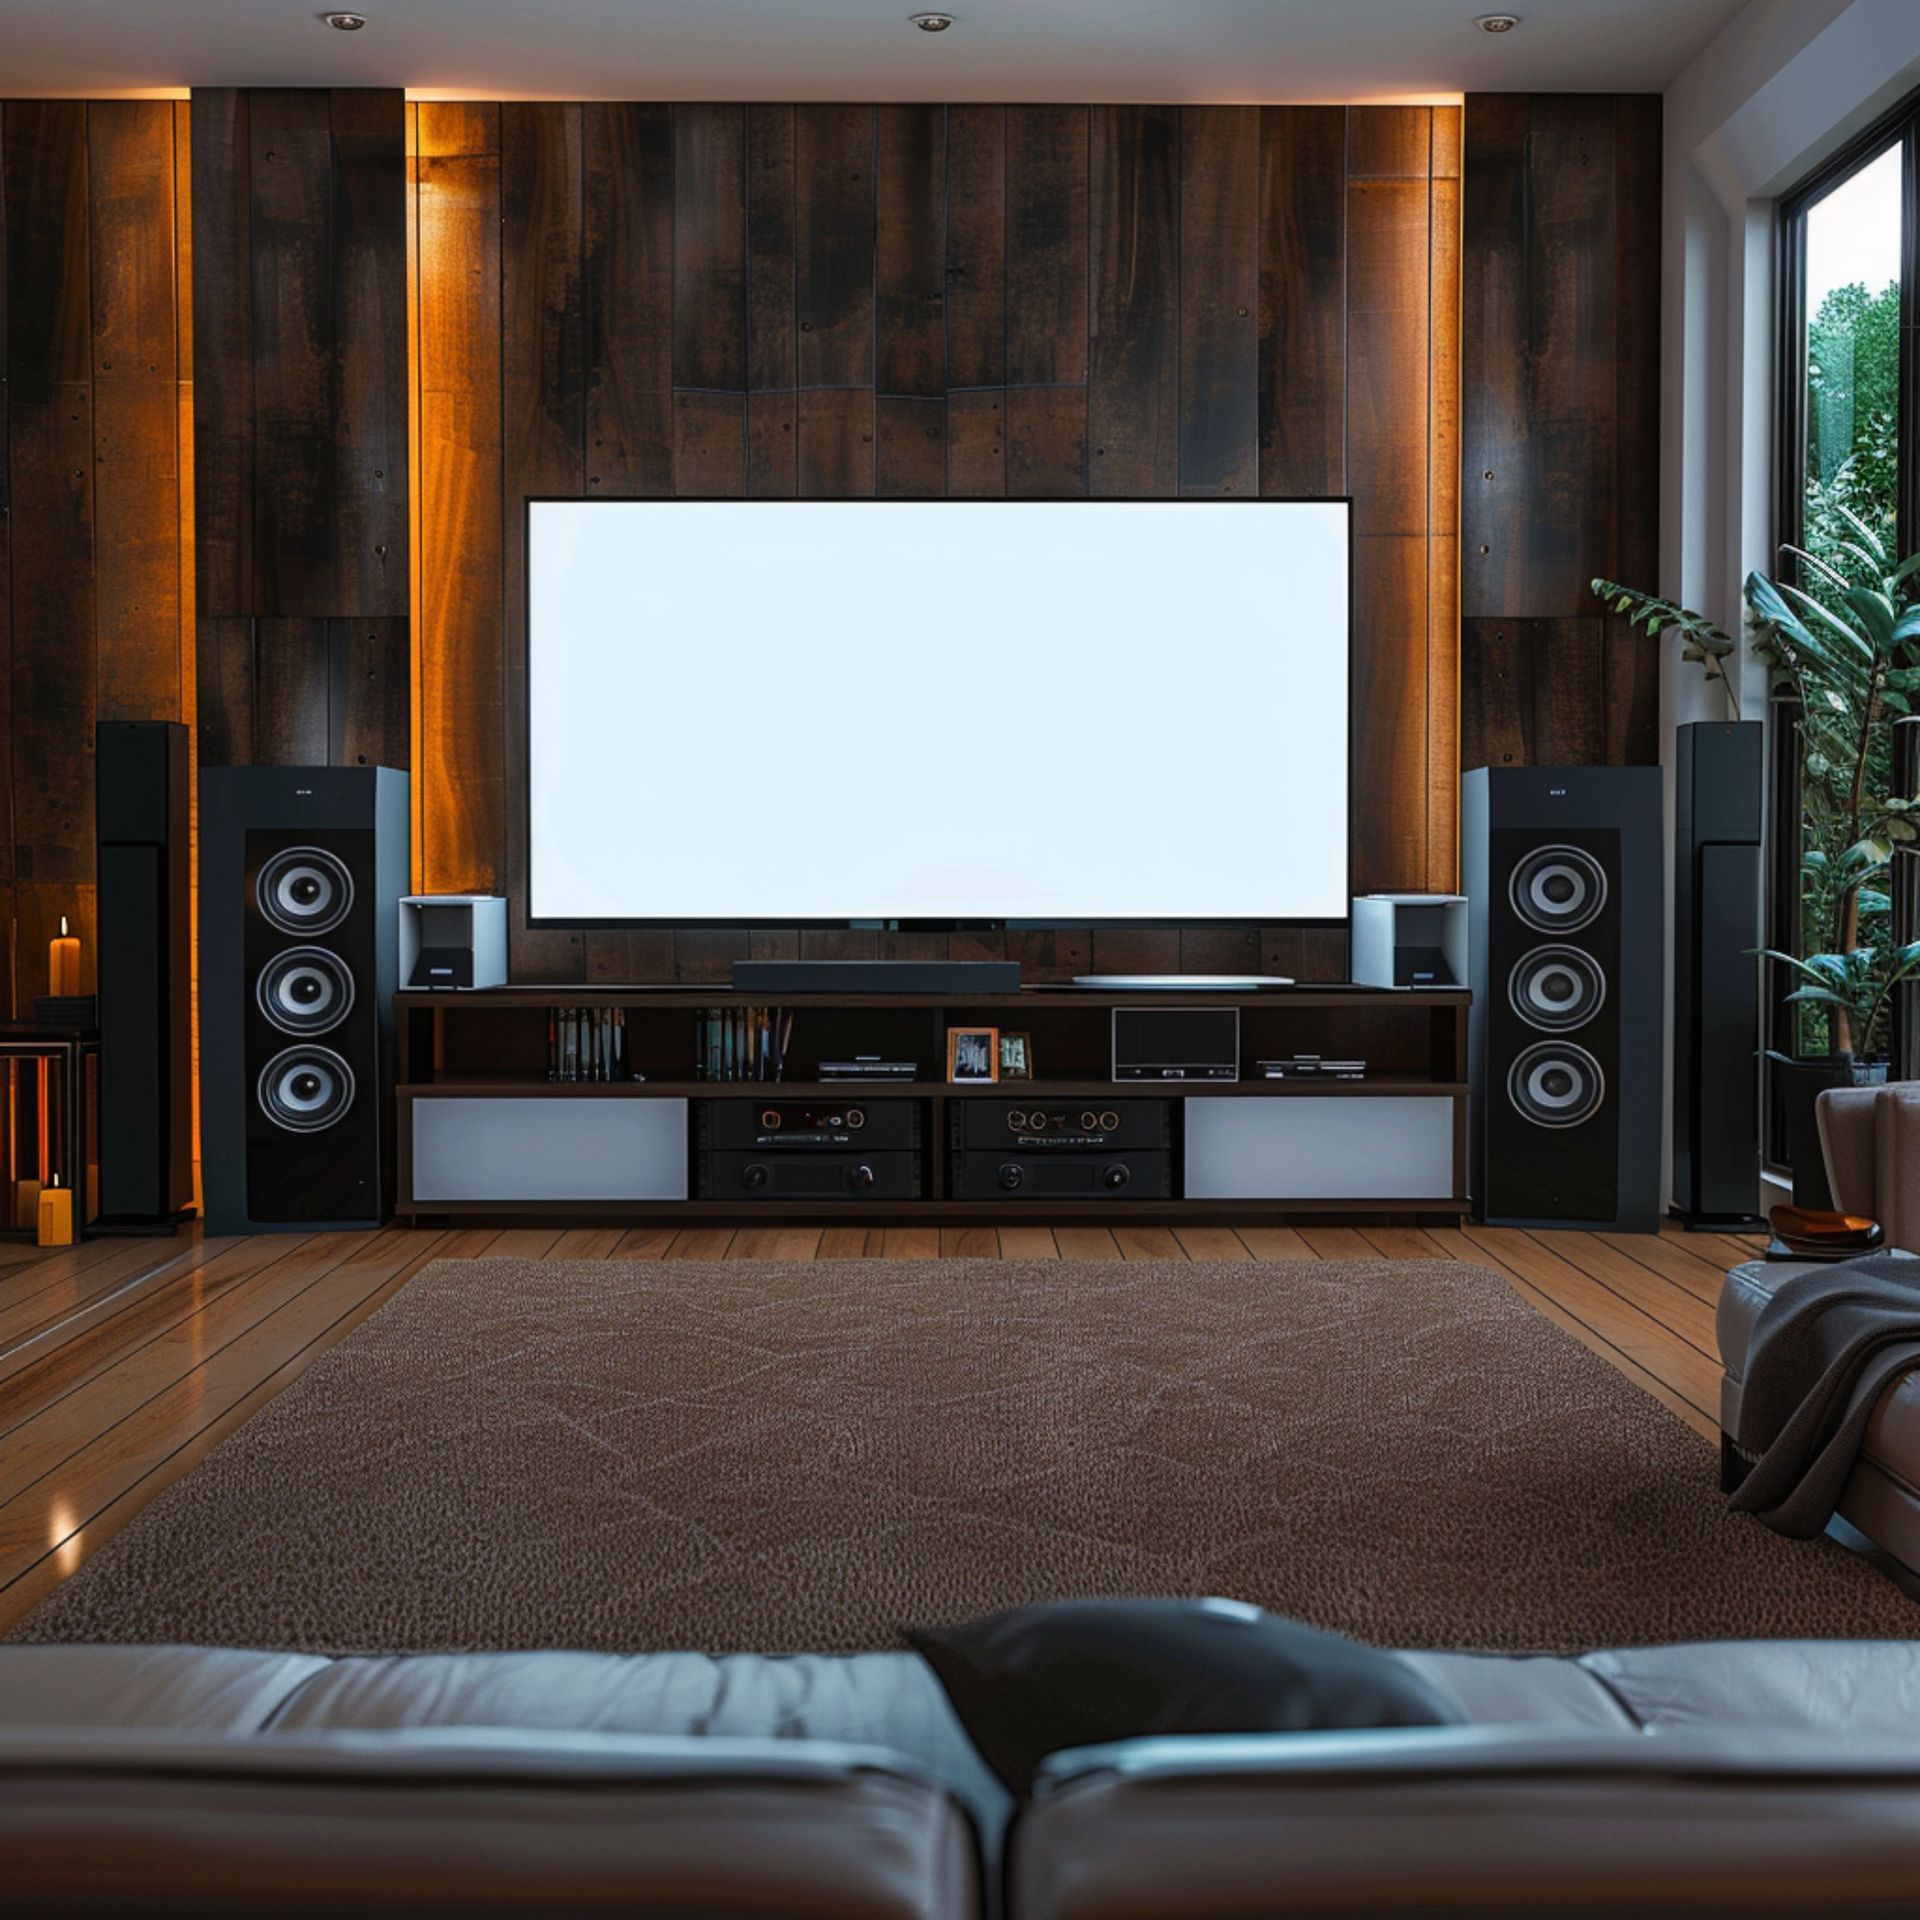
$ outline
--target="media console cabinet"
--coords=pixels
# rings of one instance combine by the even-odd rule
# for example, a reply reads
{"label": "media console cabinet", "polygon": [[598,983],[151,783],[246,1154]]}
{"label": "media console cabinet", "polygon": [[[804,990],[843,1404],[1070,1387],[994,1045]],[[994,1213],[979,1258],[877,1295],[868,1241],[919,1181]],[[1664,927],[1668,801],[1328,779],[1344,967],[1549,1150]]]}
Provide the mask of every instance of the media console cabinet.
{"label": "media console cabinet", "polygon": [[[778,1081],[711,1079],[695,1070],[700,1020],[749,998],[722,988],[574,988],[542,986],[395,996],[399,1214],[412,1220],[562,1219],[579,1224],[660,1221],[1095,1219],[1158,1222],[1338,1215],[1446,1220],[1466,1213],[1467,992],[1392,992],[1345,986],[1186,995],[1038,987],[979,997],[795,995],[780,1004],[794,1019],[785,1077]],[[996,1101],[995,1134],[1027,1108],[1111,1119],[1139,1102],[1167,1102],[1165,1185],[1075,1198],[1025,1191],[953,1192],[957,1148],[970,1134],[964,1103]],[[698,1183],[704,1143],[750,1144],[769,1105],[872,1116],[871,1146],[914,1155],[915,1198],[834,1183],[814,1193],[765,1188],[765,1165],[729,1161],[730,1190],[703,1198]],[[1240,1012],[1241,1080],[1115,1083],[1110,1074],[1114,1007],[1236,1007]],[[562,1010],[621,1010],[629,1068],[645,1079],[570,1081],[549,1078],[549,1020]],[[989,1027],[1028,1036],[1034,1077],[979,1085],[946,1083],[949,1029]],[[1367,1061],[1362,1081],[1256,1078],[1256,1061],[1308,1053]],[[880,1084],[819,1081],[820,1064],[863,1055],[917,1063],[917,1078]],[[777,1175],[791,1172],[797,1148],[778,1143]]]}

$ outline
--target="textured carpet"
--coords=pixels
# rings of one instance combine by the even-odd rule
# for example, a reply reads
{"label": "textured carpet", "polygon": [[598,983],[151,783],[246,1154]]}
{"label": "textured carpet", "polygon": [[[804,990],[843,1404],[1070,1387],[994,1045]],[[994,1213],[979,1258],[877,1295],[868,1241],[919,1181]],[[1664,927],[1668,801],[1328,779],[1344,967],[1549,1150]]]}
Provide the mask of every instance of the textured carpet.
{"label": "textured carpet", "polygon": [[1707,1444],[1483,1269],[1460,1263],[550,1262],[493,1259],[434,1263],[101,1549],[15,1630],[21,1641],[190,1641],[343,1653],[500,1648],[846,1650],[897,1645],[898,1623],[948,1621],[1043,1596],[1110,1594],[1228,1594],[1385,1644],[1555,1650],[1700,1637],[1910,1635],[1914,1605],[1865,1565],[1827,1542],[1791,1543],[1724,1509]]}

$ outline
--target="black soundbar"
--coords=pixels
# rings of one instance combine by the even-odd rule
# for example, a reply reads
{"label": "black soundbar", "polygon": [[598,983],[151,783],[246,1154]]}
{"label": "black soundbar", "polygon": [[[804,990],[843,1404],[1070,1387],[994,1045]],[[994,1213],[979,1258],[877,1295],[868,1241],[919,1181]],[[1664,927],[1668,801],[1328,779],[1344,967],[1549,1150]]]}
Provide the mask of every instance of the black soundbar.
{"label": "black soundbar", "polygon": [[732,989],[768,997],[810,993],[975,995],[1018,992],[1022,984],[1019,962],[835,960],[827,961],[735,960],[732,967]]}

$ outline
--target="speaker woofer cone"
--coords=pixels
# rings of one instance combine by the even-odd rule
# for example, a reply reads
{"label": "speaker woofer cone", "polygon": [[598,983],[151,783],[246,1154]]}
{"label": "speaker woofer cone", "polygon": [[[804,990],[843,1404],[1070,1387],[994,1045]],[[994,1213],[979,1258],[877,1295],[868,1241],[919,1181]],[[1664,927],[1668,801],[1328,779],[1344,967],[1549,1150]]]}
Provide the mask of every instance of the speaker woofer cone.
{"label": "speaker woofer cone", "polygon": [[1594,1018],[1606,1003],[1607,979],[1593,956],[1576,947],[1553,945],[1530,949],[1514,966],[1508,980],[1508,999],[1519,1019],[1540,1032],[1563,1032],[1579,1027]]}
{"label": "speaker woofer cone", "polygon": [[1591,1119],[1605,1101],[1605,1075],[1598,1061],[1585,1049],[1566,1041],[1542,1041],[1522,1051],[1509,1070],[1507,1085],[1510,1102],[1525,1120],[1543,1128],[1562,1129],[1577,1126]]}
{"label": "speaker woofer cone", "polygon": [[347,918],[354,901],[354,882],[345,864],[336,855],[314,846],[284,849],[265,862],[256,880],[256,904],[269,922],[282,932],[308,937],[334,930]]}
{"label": "speaker woofer cone", "polygon": [[268,1062],[259,1076],[255,1093],[262,1111],[278,1126],[294,1134],[319,1132],[339,1122],[352,1107],[355,1091],[354,1073],[344,1058],[330,1049],[312,1044],[287,1048]]}
{"label": "speaker woofer cone", "polygon": [[344,1021],[354,1005],[355,989],[351,973],[338,955],[319,947],[300,947],[287,950],[270,960],[256,981],[255,998],[264,1017],[280,1031],[297,1037],[325,1033]]}
{"label": "speaker woofer cone", "polygon": [[1568,934],[1589,925],[1603,911],[1609,894],[1605,870],[1594,856],[1579,848],[1556,844],[1533,849],[1516,864],[1509,883],[1509,900],[1520,919],[1536,931],[1549,934]]}

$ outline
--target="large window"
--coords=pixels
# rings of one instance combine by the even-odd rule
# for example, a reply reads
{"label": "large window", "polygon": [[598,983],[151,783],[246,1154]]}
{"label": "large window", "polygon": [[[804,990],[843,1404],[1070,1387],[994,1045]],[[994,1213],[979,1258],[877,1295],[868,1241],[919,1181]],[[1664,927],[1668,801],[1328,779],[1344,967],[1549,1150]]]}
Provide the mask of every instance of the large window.
{"label": "large window", "polygon": [[[1783,549],[1778,572],[1831,612],[1834,624],[1813,623],[1818,634],[1839,644],[1864,615],[1847,598],[1848,587],[1880,587],[1913,543],[1912,325],[1916,321],[1913,199],[1920,102],[1909,102],[1783,203],[1781,224],[1782,344],[1779,528]],[[1893,719],[1920,706],[1894,677],[1871,705],[1871,724],[1831,695],[1802,707],[1790,690],[1776,693],[1772,945],[1804,955],[1852,951],[1890,938],[1891,889],[1883,839],[1862,827],[1875,799],[1895,791]],[[1769,1040],[1782,1054],[1823,1055],[1850,1040],[1821,1006],[1782,1007],[1776,993]],[[1787,1159],[1782,1110],[1775,1105],[1769,1158]]]}

